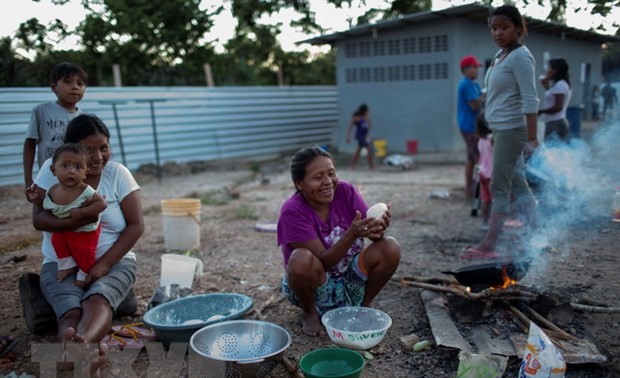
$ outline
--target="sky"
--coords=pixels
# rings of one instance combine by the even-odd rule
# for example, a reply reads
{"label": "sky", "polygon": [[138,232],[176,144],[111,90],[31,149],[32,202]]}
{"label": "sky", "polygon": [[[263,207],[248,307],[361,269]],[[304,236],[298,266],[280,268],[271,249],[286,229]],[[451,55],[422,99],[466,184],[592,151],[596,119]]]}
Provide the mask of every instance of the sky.
{"label": "sky", "polygon": [[[51,0],[41,0],[37,2],[30,0],[0,0],[3,10],[0,14],[0,36],[12,36],[21,23],[33,17],[38,18],[40,23],[46,25],[54,19],[58,18],[71,29],[78,25],[84,18],[85,13],[80,0],[72,0],[61,6],[54,5]],[[348,20],[355,19],[364,13],[371,5],[381,8],[387,8],[388,0],[366,0],[366,6],[361,6],[361,0],[352,0],[352,7],[338,8],[324,0],[311,0],[311,9],[315,12],[317,23],[326,30],[325,33],[331,33],[348,29]],[[295,17],[300,17],[291,10],[285,10],[261,21],[282,23],[282,32],[278,39],[284,50],[289,51],[299,51],[305,49],[315,52],[327,50],[328,46],[312,46],[305,44],[295,43],[315,36],[302,33],[291,28],[288,22]],[[235,21],[231,14],[229,2],[225,0],[203,0],[203,8],[209,8],[224,4],[227,9],[215,20],[215,24],[207,38],[210,41],[217,41],[220,47],[234,34]],[[608,29],[603,33],[612,34],[617,30],[612,25],[611,20],[620,20],[620,9],[615,9],[613,13],[604,18],[599,15],[590,15],[586,13],[575,14],[569,9],[566,15],[568,25],[574,27],[585,29],[602,22],[608,25]],[[522,9],[523,13],[533,18],[544,19],[546,14],[545,8],[538,5],[536,1],[531,1],[529,6]],[[466,0],[433,0],[433,9],[438,10],[451,6],[460,5],[473,2]],[[60,49],[79,49],[77,36],[56,46]],[[581,8],[587,9],[587,0],[568,0],[570,9]],[[495,5],[500,5],[504,2],[500,1]]]}

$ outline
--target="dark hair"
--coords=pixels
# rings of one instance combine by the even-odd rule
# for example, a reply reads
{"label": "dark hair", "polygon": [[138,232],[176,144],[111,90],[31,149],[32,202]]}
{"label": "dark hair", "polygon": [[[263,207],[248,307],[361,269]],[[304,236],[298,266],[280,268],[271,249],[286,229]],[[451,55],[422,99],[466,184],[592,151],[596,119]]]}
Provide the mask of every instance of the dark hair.
{"label": "dark hair", "polygon": [[489,24],[492,17],[495,16],[504,16],[510,19],[517,29],[521,29],[519,33],[519,39],[524,39],[527,35],[527,27],[525,19],[522,16],[519,10],[515,6],[509,5],[504,5],[494,9],[489,18]]}
{"label": "dark hair", "polygon": [[358,109],[357,111],[358,115],[362,115],[366,113],[368,110],[369,109],[367,105],[365,104],[361,104]]}
{"label": "dark hair", "polygon": [[488,126],[488,122],[486,120],[485,116],[484,111],[480,111],[477,115],[475,120],[476,124],[476,134],[480,137],[484,137],[492,133],[492,132]]}
{"label": "dark hair", "polygon": [[55,163],[62,153],[67,152],[83,155],[84,159],[88,159],[86,151],[79,143],[65,143],[55,150],[52,160],[52,164]]}
{"label": "dark hair", "polygon": [[555,73],[551,79],[555,82],[562,80],[566,81],[570,87],[571,85],[569,77],[569,68],[568,64],[565,59],[561,58],[549,59],[548,66],[554,69]]}
{"label": "dark hair", "polygon": [[100,118],[95,115],[91,114],[82,113],[69,122],[65,134],[64,143],[78,143],[88,137],[99,133],[105,135],[110,140],[110,131]]}
{"label": "dark hair", "polygon": [[54,84],[55,83],[62,79],[69,78],[75,75],[79,77],[80,79],[86,83],[88,82],[88,77],[86,73],[79,65],[72,63],[67,62],[63,62],[56,65],[52,70],[50,76],[50,83]]}
{"label": "dark hair", "polygon": [[294,155],[291,161],[291,177],[294,183],[299,180],[303,180],[306,173],[306,168],[309,163],[313,161],[316,157],[323,156],[329,158],[333,163],[333,158],[328,152],[317,146],[316,146],[299,149]]}

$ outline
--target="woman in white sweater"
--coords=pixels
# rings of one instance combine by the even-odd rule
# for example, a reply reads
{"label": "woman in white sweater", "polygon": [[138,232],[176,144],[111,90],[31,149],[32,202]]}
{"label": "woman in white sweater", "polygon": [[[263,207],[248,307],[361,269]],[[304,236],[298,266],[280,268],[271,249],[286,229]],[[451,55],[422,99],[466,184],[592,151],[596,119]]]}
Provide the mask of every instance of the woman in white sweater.
{"label": "woman in white sweater", "polygon": [[569,127],[566,117],[566,111],[571,98],[572,92],[569,76],[569,66],[564,58],[549,59],[547,72],[545,77],[549,82],[550,86],[545,92],[544,96],[543,107],[537,112],[545,122],[545,140],[555,138],[566,141]]}
{"label": "woman in white sweater", "polygon": [[474,247],[468,247],[461,257],[470,259],[475,258],[493,258],[498,256],[495,249],[503,224],[511,210],[511,206],[517,206],[526,215],[530,227],[534,225],[535,200],[526,180],[524,172],[524,153],[530,153],[538,147],[537,136],[537,122],[538,100],[535,75],[535,61],[531,53],[522,43],[527,33],[525,21],[516,7],[507,5],[496,8],[489,19],[489,25],[493,39],[500,49],[491,64],[485,78],[485,85],[487,89],[485,116],[494,135],[493,170],[491,184],[491,190],[493,201],[492,212],[488,231],[481,243]]}

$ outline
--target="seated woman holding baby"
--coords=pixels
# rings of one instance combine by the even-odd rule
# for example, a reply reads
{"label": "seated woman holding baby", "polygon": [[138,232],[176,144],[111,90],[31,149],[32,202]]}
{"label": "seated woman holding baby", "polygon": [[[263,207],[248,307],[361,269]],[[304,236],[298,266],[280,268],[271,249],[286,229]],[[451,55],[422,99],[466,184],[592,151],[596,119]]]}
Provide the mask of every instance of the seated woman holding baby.
{"label": "seated woman holding baby", "polygon": [[[100,343],[110,329],[114,311],[131,291],[136,278],[137,267],[135,254],[131,250],[144,231],[144,224],[138,185],[128,169],[118,162],[111,161],[110,131],[98,117],[88,114],[81,114],[72,120],[67,127],[64,143],[79,143],[87,155],[87,170],[84,182],[96,190],[97,195],[105,199],[105,210],[99,215],[71,218],[59,218],[37,204],[51,187],[58,184],[58,180],[50,168],[52,158],[44,163],[27,195],[33,204],[33,224],[36,229],[44,231],[42,245],[43,262],[40,276],[42,292],[56,314],[58,326],[58,337],[65,345],[67,361],[75,361],[82,374],[96,374],[107,361],[107,346]],[[59,275],[58,258],[52,244],[52,233],[71,231],[99,220],[100,228],[94,263],[80,284],[76,284],[77,272]],[[94,350],[89,350],[88,344],[99,344]]]}

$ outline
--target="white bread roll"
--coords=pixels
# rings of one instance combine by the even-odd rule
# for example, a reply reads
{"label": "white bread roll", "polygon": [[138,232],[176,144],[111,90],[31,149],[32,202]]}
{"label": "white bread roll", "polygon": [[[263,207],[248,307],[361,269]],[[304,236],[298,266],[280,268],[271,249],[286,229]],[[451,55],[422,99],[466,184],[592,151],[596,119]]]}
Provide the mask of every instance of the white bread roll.
{"label": "white bread roll", "polygon": [[367,211],[367,217],[372,217],[376,219],[381,219],[382,216],[388,208],[386,204],[381,202],[370,207]]}

